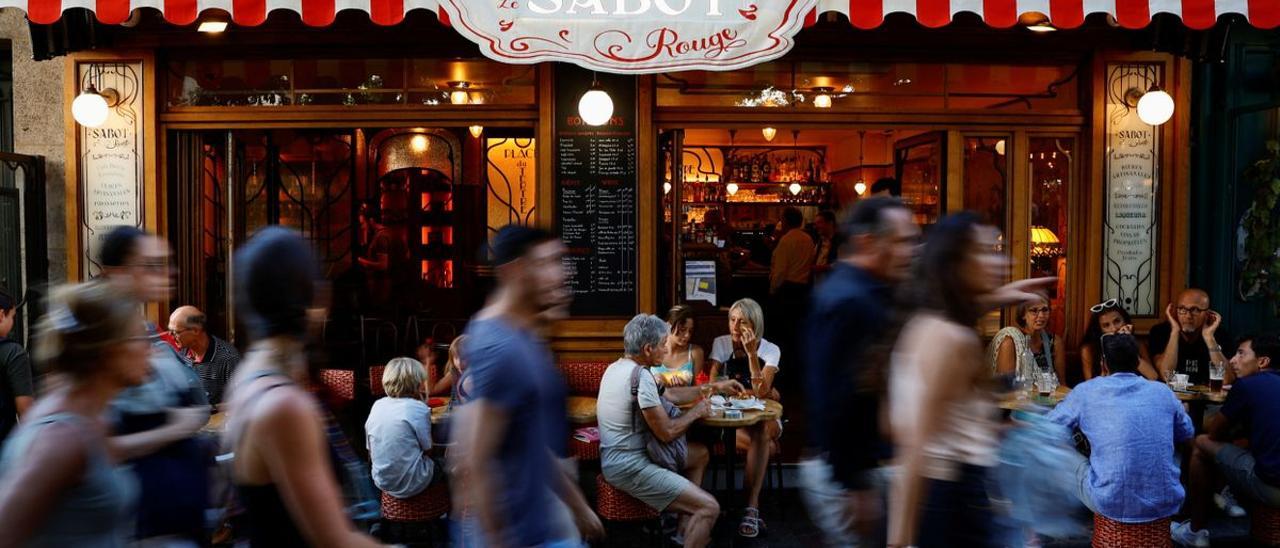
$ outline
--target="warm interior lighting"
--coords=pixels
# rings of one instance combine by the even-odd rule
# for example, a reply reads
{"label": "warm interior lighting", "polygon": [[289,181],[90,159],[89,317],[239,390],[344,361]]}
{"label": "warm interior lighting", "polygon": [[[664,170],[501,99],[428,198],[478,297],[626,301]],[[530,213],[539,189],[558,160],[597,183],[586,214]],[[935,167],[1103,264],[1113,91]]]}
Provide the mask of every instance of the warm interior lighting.
{"label": "warm interior lighting", "polygon": [[470,87],[470,83],[466,81],[451,81],[447,84],[454,90],[449,94],[451,104],[456,105],[464,105],[470,103],[470,93],[467,91]]}
{"label": "warm interior lighting", "polygon": [[672,189],[672,184],[669,182],[664,182],[663,186],[664,194],[664,195],[670,193]]}
{"label": "warm interior lighting", "polygon": [[1153,85],[1138,101],[1137,106],[1138,117],[1144,122],[1154,126],[1162,125],[1167,122],[1173,114],[1175,107],[1173,99],[1168,93]]}
{"label": "warm interior lighting", "polygon": [[815,88],[816,94],[813,101],[814,108],[832,108],[832,98],[830,94],[832,92],[832,88],[824,87]]}
{"label": "warm interior lighting", "polygon": [[1042,12],[1031,11],[1022,14],[1019,18],[1019,23],[1023,25],[1030,31],[1040,33],[1054,32],[1058,29],[1052,25],[1048,16]]}
{"label": "warm interior lighting", "polygon": [[73,101],[72,108],[73,118],[83,126],[96,128],[101,126],[107,121],[111,107],[117,102],[118,94],[112,89],[106,89],[100,93],[92,84]]}
{"label": "warm interior lighting", "polygon": [[592,126],[601,126],[607,123],[613,115],[614,105],[612,99],[597,82],[593,82],[592,86],[581,98],[579,102],[579,114],[585,123]]}
{"label": "warm interior lighting", "polygon": [[200,22],[198,29],[197,27],[198,32],[215,34],[224,32],[228,26],[228,22],[220,20],[205,20]]}
{"label": "warm interior lighting", "polygon": [[859,196],[861,196],[865,194],[867,190],[867,186],[865,182],[859,180],[854,186],[855,193]]}
{"label": "warm interior lighting", "polygon": [[484,130],[484,127],[479,125],[473,125],[469,127],[470,134],[475,138],[480,138]]}
{"label": "warm interior lighting", "polygon": [[777,133],[777,129],[772,127],[765,127],[761,129],[764,139],[769,142],[772,142],[776,136]]}
{"label": "warm interior lighting", "polygon": [[798,183],[791,183],[788,188],[792,195],[798,195],[802,190],[802,186]]}
{"label": "warm interior lighting", "polygon": [[1003,157],[1006,153],[1006,141],[1002,139],[997,141],[994,147],[997,154]]}
{"label": "warm interior lighting", "polygon": [[731,182],[726,185],[726,192],[731,196],[736,195],[739,189],[738,184]]}
{"label": "warm interior lighting", "polygon": [[429,148],[429,140],[425,135],[417,134],[412,137],[410,141],[410,145],[413,151],[421,153],[427,151]]}
{"label": "warm interior lighting", "polygon": [[1031,226],[1031,238],[1032,244],[1031,255],[1037,257],[1050,257],[1059,255],[1061,241],[1049,228],[1042,226]]}
{"label": "warm interior lighting", "polygon": [[1044,33],[1053,32],[1059,30],[1047,21],[1043,22],[1039,23],[1028,26],[1027,29],[1030,31],[1038,33]]}

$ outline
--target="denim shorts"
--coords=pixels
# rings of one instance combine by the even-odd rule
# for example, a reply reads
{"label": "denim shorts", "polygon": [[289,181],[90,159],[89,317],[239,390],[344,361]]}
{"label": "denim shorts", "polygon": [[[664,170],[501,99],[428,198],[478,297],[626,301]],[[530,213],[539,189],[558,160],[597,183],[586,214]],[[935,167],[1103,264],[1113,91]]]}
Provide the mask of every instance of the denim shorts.
{"label": "denim shorts", "polygon": [[1280,507],[1280,489],[1265,482],[1256,475],[1256,463],[1254,458],[1248,450],[1231,444],[1227,444],[1214,456],[1219,469],[1223,474],[1235,495],[1272,507]]}

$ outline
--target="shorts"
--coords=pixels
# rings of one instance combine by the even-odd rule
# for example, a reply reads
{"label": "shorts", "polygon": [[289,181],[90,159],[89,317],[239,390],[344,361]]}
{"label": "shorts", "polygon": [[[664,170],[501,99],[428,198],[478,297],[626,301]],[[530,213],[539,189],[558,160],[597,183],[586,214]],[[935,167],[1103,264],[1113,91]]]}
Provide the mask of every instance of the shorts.
{"label": "shorts", "polygon": [[602,471],[606,481],[656,510],[663,511],[684,492],[695,485],[690,481],[681,475],[653,463],[645,454],[637,452],[628,452],[620,454],[615,452],[607,457],[602,456]]}
{"label": "shorts", "polygon": [[1249,450],[1227,443],[1215,456],[1218,467],[1231,487],[1233,494],[1272,507],[1280,507],[1280,489],[1265,482],[1256,475],[1256,462]]}

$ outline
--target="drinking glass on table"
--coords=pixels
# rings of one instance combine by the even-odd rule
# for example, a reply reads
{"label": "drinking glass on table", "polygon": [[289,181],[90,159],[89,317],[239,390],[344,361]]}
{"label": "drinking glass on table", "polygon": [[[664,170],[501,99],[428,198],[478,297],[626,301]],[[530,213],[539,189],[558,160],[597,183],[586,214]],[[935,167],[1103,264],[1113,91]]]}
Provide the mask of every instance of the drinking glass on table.
{"label": "drinking glass on table", "polygon": [[763,376],[753,376],[751,379],[751,386],[753,395],[757,398],[763,399],[764,395],[762,392],[764,381]]}
{"label": "drinking glass on table", "polygon": [[1210,381],[1209,385],[1212,392],[1217,393],[1222,391],[1223,387],[1223,379],[1225,372],[1225,364],[1210,364]]}

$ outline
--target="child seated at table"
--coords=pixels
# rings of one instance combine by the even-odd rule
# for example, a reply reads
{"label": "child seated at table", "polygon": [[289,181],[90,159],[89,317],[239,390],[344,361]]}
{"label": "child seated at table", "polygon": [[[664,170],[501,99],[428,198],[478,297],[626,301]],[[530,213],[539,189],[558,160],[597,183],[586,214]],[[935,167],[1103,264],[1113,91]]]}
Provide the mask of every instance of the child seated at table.
{"label": "child seated at table", "polygon": [[379,489],[396,498],[410,498],[422,492],[432,483],[442,481],[444,468],[436,463],[429,455],[432,446],[430,410],[426,402],[428,382],[426,369],[420,361],[402,357],[389,361],[381,383],[388,396],[375,401],[366,423],[366,442],[372,465],[372,479]]}

